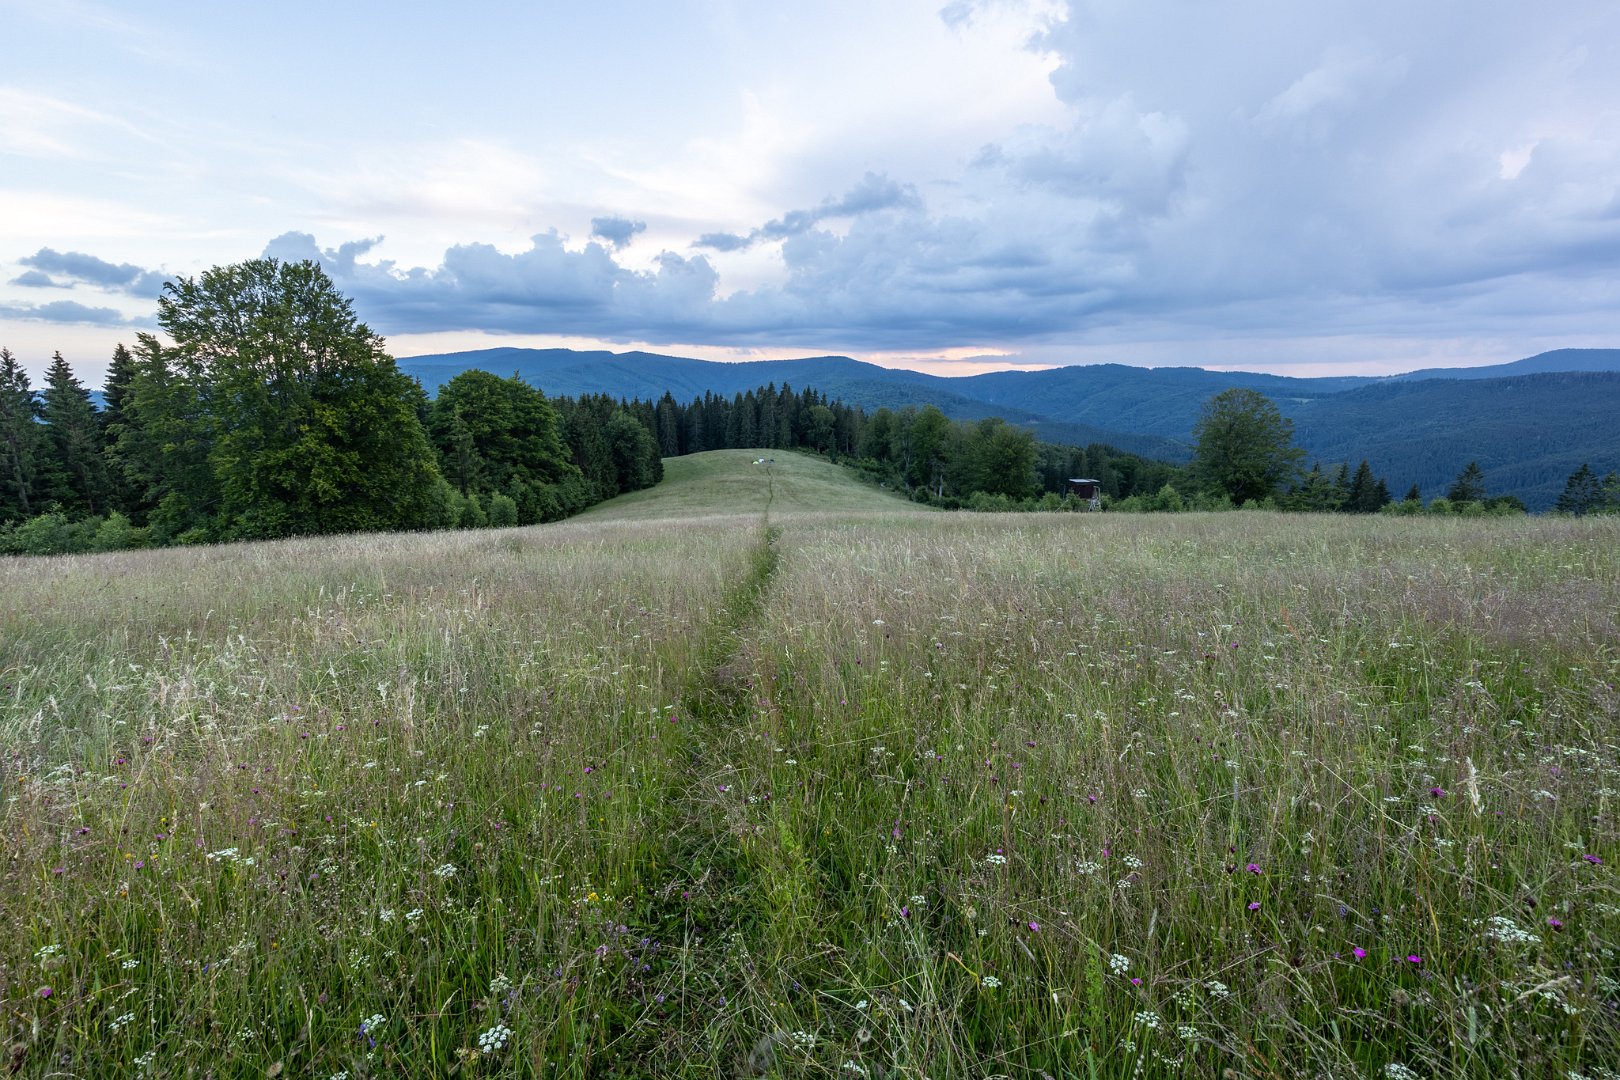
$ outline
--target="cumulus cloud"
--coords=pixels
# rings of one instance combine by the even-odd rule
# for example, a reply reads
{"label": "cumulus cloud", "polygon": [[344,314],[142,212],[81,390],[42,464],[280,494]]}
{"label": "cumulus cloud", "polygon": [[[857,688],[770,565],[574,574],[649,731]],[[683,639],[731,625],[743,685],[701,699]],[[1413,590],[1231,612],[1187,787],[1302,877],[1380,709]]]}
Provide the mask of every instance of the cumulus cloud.
{"label": "cumulus cloud", "polygon": [[[1620,79],[1620,8],[1593,0],[1573,0],[1557,14],[1505,2],[1373,0],[1303,16],[1295,0],[1219,0],[1178,6],[1173,21],[1152,5],[1073,0],[1030,46],[1052,62],[1051,89],[1063,112],[1058,121],[1007,126],[988,146],[962,145],[955,168],[904,174],[877,151],[870,169],[745,220],[714,223],[683,252],[632,260],[625,248],[646,246],[640,219],[602,215],[583,244],[542,230],[519,252],[475,242],[449,246],[432,266],[403,266],[380,256],[380,236],[323,249],[309,233],[284,233],[265,253],[320,261],[382,333],[469,329],[633,341],[850,350],[937,350],[1181,340],[1195,363],[1202,343],[1240,338],[1433,337],[1495,333],[1613,335],[1620,294]],[[44,250],[25,265],[48,278],[124,288],[117,278],[139,269]],[[959,1],[939,13],[958,35],[980,34],[982,5]]]}
{"label": "cumulus cloud", "polygon": [[645,222],[615,216],[592,218],[592,236],[604,240],[615,250],[624,248],[639,234],[645,231],[647,227]]}
{"label": "cumulus cloud", "polygon": [[55,274],[71,281],[124,292],[138,297],[156,297],[166,277],[158,272],[146,270],[132,264],[114,264],[95,256],[76,252],[59,252],[46,246],[33,255],[18,260],[21,265],[33,268],[44,280],[14,281],[13,284],[40,285],[58,285],[46,275]]}

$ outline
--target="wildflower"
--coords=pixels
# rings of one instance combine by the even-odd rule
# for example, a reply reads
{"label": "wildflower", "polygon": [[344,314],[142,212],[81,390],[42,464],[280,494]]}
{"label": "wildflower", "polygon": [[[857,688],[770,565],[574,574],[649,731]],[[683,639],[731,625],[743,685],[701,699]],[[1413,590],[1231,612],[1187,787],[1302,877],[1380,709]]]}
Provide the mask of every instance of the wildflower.
{"label": "wildflower", "polygon": [[129,1012],[121,1015],[113,1020],[110,1024],[110,1028],[113,1032],[117,1032],[129,1024],[134,1020],[134,1012]]}
{"label": "wildflower", "polygon": [[986,975],[981,978],[981,986],[987,989],[995,989],[1001,987],[1001,982],[997,977],[990,975]]}
{"label": "wildflower", "polygon": [[1118,953],[1111,955],[1108,963],[1111,971],[1117,974],[1122,974],[1129,969],[1131,962],[1127,956]]}
{"label": "wildflower", "polygon": [[52,986],[46,985],[38,988],[36,995],[41,999],[49,999],[54,993]]}
{"label": "wildflower", "polygon": [[1150,1011],[1140,1011],[1134,1014],[1134,1022],[1151,1030],[1157,1030],[1161,1024],[1161,1019],[1157,1013]]}
{"label": "wildflower", "polygon": [[1030,921],[1027,925],[1032,932],[1039,932],[1040,928],[1039,924],[1034,921]]}
{"label": "wildflower", "polygon": [[1246,865],[1247,872],[1257,875],[1261,874],[1261,868],[1255,863],[1252,862]]}
{"label": "wildflower", "polygon": [[1555,917],[1549,916],[1546,920],[1546,924],[1556,932],[1561,932],[1564,925],[1561,921]]}
{"label": "wildflower", "polygon": [[1419,1075],[1404,1064],[1392,1062],[1385,1065],[1383,1074],[1390,1080],[1420,1080]]}
{"label": "wildflower", "polygon": [[1261,905],[1257,900],[1248,904],[1248,910],[1252,912],[1260,909]]}
{"label": "wildflower", "polygon": [[1358,961],[1366,958],[1367,954],[1366,950],[1358,946],[1352,949],[1352,954]]}
{"label": "wildflower", "polygon": [[1419,955],[1415,954],[1411,954],[1406,957],[1406,961],[1414,965],[1421,965],[1423,962],[1423,958]]}
{"label": "wildflower", "polygon": [[796,1030],[790,1036],[794,1043],[805,1049],[813,1049],[817,1040],[814,1034],[801,1030]]}
{"label": "wildflower", "polygon": [[1492,916],[1486,922],[1485,937],[1505,943],[1539,943],[1541,939],[1538,935],[1532,934],[1519,927],[1512,919],[1502,916]]}
{"label": "wildflower", "polygon": [[479,1036],[478,1048],[482,1053],[491,1054],[504,1049],[512,1034],[512,1030],[502,1024],[498,1023]]}
{"label": "wildflower", "polygon": [[1182,1024],[1177,1026],[1177,1033],[1180,1038],[1186,1041],[1194,1041],[1200,1037],[1200,1032],[1196,1026],[1189,1024]]}
{"label": "wildflower", "polygon": [[985,857],[985,862],[992,865],[1005,865],[1007,861],[1006,856],[1001,854],[992,854]]}
{"label": "wildflower", "polygon": [[1586,854],[1581,857],[1589,863],[1595,865],[1603,865],[1603,859],[1594,854]]}
{"label": "wildflower", "polygon": [[1206,988],[1212,996],[1218,1000],[1226,1000],[1231,996],[1229,988],[1223,983],[1216,980],[1210,980],[1205,983]]}
{"label": "wildflower", "polygon": [[433,874],[442,879],[446,879],[457,874],[457,869],[453,864],[445,863],[434,869]]}
{"label": "wildflower", "polygon": [[360,1026],[361,1032],[370,1035],[380,1029],[386,1022],[386,1018],[381,1014],[374,1014],[361,1021]]}

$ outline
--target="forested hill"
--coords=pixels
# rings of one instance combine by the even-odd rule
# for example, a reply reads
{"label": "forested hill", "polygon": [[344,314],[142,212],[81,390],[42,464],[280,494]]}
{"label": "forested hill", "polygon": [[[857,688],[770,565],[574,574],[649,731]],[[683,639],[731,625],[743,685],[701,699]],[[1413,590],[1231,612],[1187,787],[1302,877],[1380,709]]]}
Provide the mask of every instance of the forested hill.
{"label": "forested hill", "polygon": [[505,376],[514,374],[551,395],[602,393],[625,399],[656,400],[667,392],[682,404],[710,392],[729,397],[771,384],[816,389],[830,398],[871,410],[933,404],[954,420],[973,421],[995,416],[1028,428],[1043,441],[1080,446],[1101,442],[1145,457],[1184,461],[1188,452],[1184,438],[1049,413],[1028,407],[984,400],[954,388],[960,380],[883,367],[846,357],[830,356],[788,360],[724,363],[646,353],[503,348],[400,359],[399,369],[419,379],[430,393],[462,371],[475,367]]}
{"label": "forested hill", "polygon": [[1551,508],[1565,479],[1584,462],[1600,473],[1620,468],[1620,443],[1613,418],[1620,415],[1620,349],[1558,350],[1507,364],[1468,369],[1433,369],[1392,377],[1295,378],[1257,373],[1099,365],[949,378],[889,368],[835,356],[725,364],[647,353],[578,352],[570,350],[497,349],[407,358],[398,363],[432,392],[455,374],[472,367],[519,376],[553,396],[595,393],[654,401],[666,392],[683,402],[710,392],[730,396],[767,384],[814,387],[834,399],[870,410],[933,403],[954,420],[1000,416],[1048,441],[1073,445],[1105,443],[1148,457],[1185,462],[1200,411],[1211,396],[1231,387],[1249,387],[1268,395],[1295,424],[1295,441],[1324,466],[1367,459],[1398,493],[1415,483],[1432,495],[1472,459],[1484,466],[1491,494],[1516,495],[1535,511]]}

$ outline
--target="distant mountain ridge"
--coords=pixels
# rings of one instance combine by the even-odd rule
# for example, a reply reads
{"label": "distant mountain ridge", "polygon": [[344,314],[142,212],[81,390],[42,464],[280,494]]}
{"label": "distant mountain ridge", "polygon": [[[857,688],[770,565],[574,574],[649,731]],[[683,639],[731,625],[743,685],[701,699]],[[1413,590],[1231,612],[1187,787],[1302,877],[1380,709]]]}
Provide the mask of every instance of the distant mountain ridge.
{"label": "distant mountain ridge", "polygon": [[1081,445],[1099,441],[1146,456],[1185,462],[1200,411],[1210,396],[1235,386],[1265,392],[1295,424],[1296,444],[1325,466],[1367,458],[1398,496],[1416,482],[1427,496],[1437,495],[1469,460],[1479,460],[1492,494],[1515,494],[1534,510],[1550,509],[1569,474],[1585,462],[1602,474],[1620,464],[1620,349],[1565,349],[1478,369],[1428,369],[1387,377],[1348,376],[1309,378],[1191,368],[1144,368],[1107,364],[950,377],[888,368],[840,356],[727,363],[649,353],[501,348],[401,358],[400,369],[420,379],[430,392],[470,367],[519,377],[553,395],[596,393],[656,400],[666,392],[684,402],[711,392],[729,397],[769,383],[814,389],[869,410],[933,404],[956,420],[1000,416],[1048,441]]}

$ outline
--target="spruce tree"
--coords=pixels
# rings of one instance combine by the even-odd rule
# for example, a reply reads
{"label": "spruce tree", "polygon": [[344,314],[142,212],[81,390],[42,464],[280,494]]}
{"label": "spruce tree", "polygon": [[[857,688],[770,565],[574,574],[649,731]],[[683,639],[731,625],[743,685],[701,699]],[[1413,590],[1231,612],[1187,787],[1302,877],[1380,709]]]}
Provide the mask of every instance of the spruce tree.
{"label": "spruce tree", "polygon": [[62,509],[71,516],[95,516],[106,512],[111,484],[105,457],[103,429],[87,390],[78,381],[59,350],[54,356],[46,377],[42,408],[48,452],[44,486],[47,499],[61,504]]}
{"label": "spruce tree", "polygon": [[40,410],[26,371],[7,348],[0,347],[0,522],[30,517],[40,510],[35,495],[36,475],[43,433],[38,422]]}
{"label": "spruce tree", "polygon": [[1445,496],[1454,506],[1470,502],[1482,502],[1487,498],[1483,472],[1476,461],[1471,461],[1458,476]]}
{"label": "spruce tree", "polygon": [[1558,512],[1581,516],[1602,508],[1604,497],[1603,484],[1587,463],[1583,463],[1578,470],[1568,478],[1565,489],[1554,506]]}

